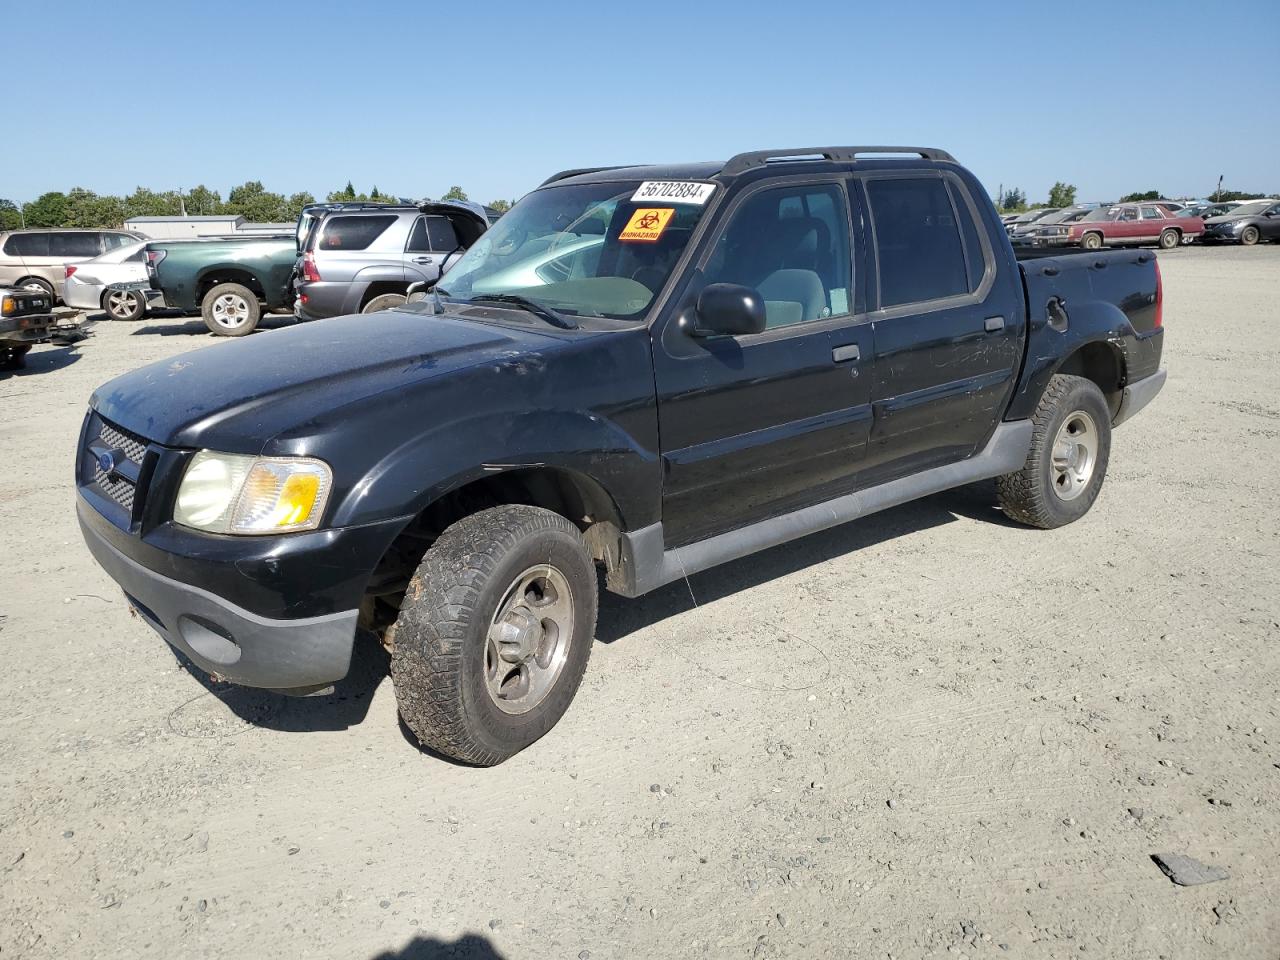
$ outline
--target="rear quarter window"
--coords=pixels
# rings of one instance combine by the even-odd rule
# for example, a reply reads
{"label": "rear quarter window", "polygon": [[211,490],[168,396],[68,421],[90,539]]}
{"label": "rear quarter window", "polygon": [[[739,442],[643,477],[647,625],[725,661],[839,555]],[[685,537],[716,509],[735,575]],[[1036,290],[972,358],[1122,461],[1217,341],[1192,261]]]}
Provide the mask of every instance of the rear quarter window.
{"label": "rear quarter window", "polygon": [[24,257],[49,256],[49,241],[50,235],[46,233],[34,233],[32,234],[13,234],[6,242],[4,252],[8,255]]}
{"label": "rear quarter window", "polygon": [[366,249],[397,219],[395,215],[379,215],[375,216],[334,216],[322,225],[318,248],[325,251],[358,251]]}

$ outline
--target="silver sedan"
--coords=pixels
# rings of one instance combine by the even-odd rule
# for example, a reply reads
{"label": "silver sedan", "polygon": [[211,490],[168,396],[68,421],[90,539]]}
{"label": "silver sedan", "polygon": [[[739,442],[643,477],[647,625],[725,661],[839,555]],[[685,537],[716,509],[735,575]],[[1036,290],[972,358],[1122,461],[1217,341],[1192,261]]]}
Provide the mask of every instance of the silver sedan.
{"label": "silver sedan", "polygon": [[87,311],[103,309],[111,319],[128,321],[141,319],[149,304],[148,291],[138,286],[148,280],[146,265],[146,242],[136,242],[117,248],[93,259],[67,265],[62,291],[63,302],[68,306]]}

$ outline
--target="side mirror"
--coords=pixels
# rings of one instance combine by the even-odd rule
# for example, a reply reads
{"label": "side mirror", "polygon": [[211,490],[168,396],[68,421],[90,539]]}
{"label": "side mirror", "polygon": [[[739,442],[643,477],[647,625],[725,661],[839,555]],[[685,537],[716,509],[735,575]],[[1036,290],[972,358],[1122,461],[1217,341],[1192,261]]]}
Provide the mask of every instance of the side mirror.
{"label": "side mirror", "polygon": [[742,285],[726,283],[713,283],[705,287],[699,296],[696,309],[697,324],[688,332],[697,337],[732,336],[758,333],[764,331],[766,322],[764,301],[758,291]]}

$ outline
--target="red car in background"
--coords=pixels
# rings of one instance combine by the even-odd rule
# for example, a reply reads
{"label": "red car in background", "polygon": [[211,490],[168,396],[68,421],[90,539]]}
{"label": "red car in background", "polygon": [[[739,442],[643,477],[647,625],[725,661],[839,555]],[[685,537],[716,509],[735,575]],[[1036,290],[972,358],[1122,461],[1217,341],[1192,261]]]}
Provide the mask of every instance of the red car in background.
{"label": "red car in background", "polygon": [[1163,249],[1173,249],[1183,242],[1198,238],[1205,232],[1204,221],[1199,217],[1177,217],[1174,212],[1157,202],[1120,204],[1095,210],[1076,222],[1065,226],[1052,238],[1062,245],[1078,245],[1086,249],[1100,249],[1104,244],[1109,246],[1154,243]]}

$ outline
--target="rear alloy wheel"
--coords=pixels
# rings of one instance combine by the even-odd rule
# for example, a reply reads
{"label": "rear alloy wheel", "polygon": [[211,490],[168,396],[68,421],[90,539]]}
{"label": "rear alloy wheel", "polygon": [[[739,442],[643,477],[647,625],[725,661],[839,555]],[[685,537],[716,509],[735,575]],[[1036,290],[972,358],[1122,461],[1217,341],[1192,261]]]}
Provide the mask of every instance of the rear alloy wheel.
{"label": "rear alloy wheel", "polygon": [[1166,229],[1159,235],[1159,248],[1166,250],[1173,249],[1179,245],[1181,240],[1179,232],[1173,229]]}
{"label": "rear alloy wheel", "polygon": [[398,293],[389,293],[374,297],[364,306],[361,312],[367,314],[397,307],[403,305],[408,301],[406,295]]}
{"label": "rear alloy wheel", "polygon": [[1084,249],[1091,250],[1099,250],[1102,246],[1102,238],[1101,234],[1095,232],[1085,233],[1081,241],[1081,245]]}
{"label": "rear alloy wheel", "polygon": [[202,315],[207,327],[213,334],[221,336],[243,336],[253,331],[258,324],[261,308],[256,294],[243,285],[236,283],[224,283],[211,288],[202,299]]}
{"label": "rear alloy wheel", "polygon": [[1244,245],[1254,245],[1260,240],[1260,233],[1257,226],[1249,225],[1242,230],[1240,236],[1241,243]]}
{"label": "rear alloy wheel", "polygon": [[108,290],[104,295],[102,301],[102,307],[112,321],[135,321],[141,319],[146,309],[146,302],[142,294],[136,291]]}
{"label": "rear alloy wheel", "polygon": [[1031,446],[1022,470],[996,478],[999,505],[1010,518],[1031,526],[1049,529],[1065,525],[1083,516],[1097,498],[1106,473],[1110,447],[1110,411],[1102,391],[1092,381],[1076,376],[1054,375],[1042,396],[1032,419],[1034,429]]}

